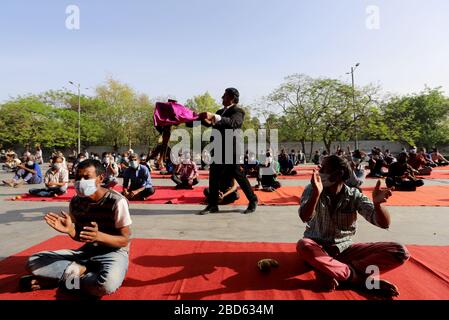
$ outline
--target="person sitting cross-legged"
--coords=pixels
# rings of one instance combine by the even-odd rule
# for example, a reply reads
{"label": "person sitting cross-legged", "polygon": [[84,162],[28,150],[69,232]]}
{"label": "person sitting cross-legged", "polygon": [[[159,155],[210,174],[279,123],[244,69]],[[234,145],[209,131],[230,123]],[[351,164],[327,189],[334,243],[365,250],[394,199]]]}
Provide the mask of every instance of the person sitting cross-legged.
{"label": "person sitting cross-legged", "polygon": [[17,165],[18,169],[13,179],[9,181],[2,181],[7,185],[11,187],[18,187],[24,183],[31,184],[38,184],[42,183],[42,173],[39,164],[35,161],[35,157],[32,155],[30,155],[25,158],[24,164]]}
{"label": "person sitting cross-legged", "polygon": [[51,167],[46,173],[44,177],[44,181],[46,188],[36,189],[30,189],[29,192],[32,195],[40,197],[53,197],[62,195],[66,193],[68,185],[69,179],[69,174],[67,170],[63,166],[63,158],[57,155],[52,158],[52,162]]}
{"label": "person sitting cross-legged", "polygon": [[416,191],[417,187],[420,187],[424,185],[424,181],[415,177],[415,174],[419,172],[415,170],[408,164],[408,154],[405,152],[401,152],[397,158],[397,162],[391,164],[386,181],[387,187],[394,187],[398,191]]}
{"label": "person sitting cross-legged", "polygon": [[256,191],[262,188],[263,191],[269,192],[273,192],[281,187],[281,184],[277,181],[277,177],[280,172],[280,166],[278,162],[273,159],[271,150],[267,150],[265,162],[259,165],[259,171],[257,179],[258,184],[255,187]]}
{"label": "person sitting cross-legged", "polygon": [[110,152],[105,152],[107,153],[103,153],[103,164],[105,168],[105,178],[104,178],[102,187],[109,189],[113,189],[119,182],[118,183],[119,168],[117,164],[115,162],[114,158]]}
{"label": "person sitting cross-legged", "polygon": [[408,164],[415,170],[416,170],[418,175],[421,176],[427,176],[431,175],[432,171],[432,169],[428,164],[428,162],[425,157],[421,152],[419,154],[416,147],[415,147],[410,150],[409,155]]}
{"label": "person sitting cross-legged", "polygon": [[449,160],[448,160],[441,154],[437,148],[434,148],[432,152],[431,157],[434,163],[435,163],[439,166],[448,166],[449,164]]}
{"label": "person sitting cross-legged", "polygon": [[184,152],[184,156],[180,158],[180,162],[177,166],[176,171],[172,176],[172,181],[176,183],[176,189],[193,189],[193,186],[199,184],[198,177],[198,169],[196,164],[191,158],[190,152]]}
{"label": "person sitting cross-legged", "polygon": [[129,167],[125,171],[123,175],[123,190],[122,194],[129,200],[146,200],[155,193],[155,189],[153,187],[150,173],[149,169],[145,166],[140,164],[140,160],[138,155],[134,153],[129,156]]}
{"label": "person sitting cross-legged", "polygon": [[[218,200],[219,205],[226,205],[231,204],[238,200],[240,196],[237,190],[238,190],[238,185],[237,181],[233,178],[228,176],[223,176],[225,177],[221,177],[219,184],[219,202]],[[210,193],[209,188],[205,188],[203,193],[206,197],[206,203]]]}
{"label": "person sitting cross-legged", "polygon": [[279,154],[278,160],[280,167],[280,171],[282,175],[287,176],[292,176],[297,174],[297,173],[294,169],[294,163],[285,152],[286,151],[282,150],[280,156]]}
{"label": "person sitting cross-legged", "polygon": [[30,274],[21,278],[20,285],[23,291],[32,291],[59,287],[63,290],[87,297],[100,297],[114,293],[121,285],[127,273],[129,258],[130,226],[132,222],[130,215],[128,202],[120,193],[101,187],[104,171],[104,167],[101,162],[89,159],[79,164],[76,172],[75,183],[76,195],[71,200],[68,213],[61,212],[61,214],[51,213],[46,214],[45,219],[46,223],[58,232],[69,235],[72,239],[83,244],[81,248],[74,250],[45,251],[34,254],[28,260],[26,268]]}
{"label": "person sitting cross-legged", "polygon": [[[398,287],[384,280],[368,278],[374,274],[369,267],[375,267],[381,273],[397,268],[405,263],[410,256],[407,250],[403,245],[392,242],[362,243],[354,243],[352,239],[355,235],[357,230],[357,214],[361,215],[370,223],[383,229],[388,229],[390,225],[390,216],[386,208],[382,206],[392,194],[391,189],[380,189],[381,181],[379,180],[373,192],[373,201],[354,188],[347,187],[344,183],[348,178],[350,173],[349,165],[346,160],[335,155],[331,155],[323,160],[322,166],[319,172],[314,171],[310,184],[306,188],[301,198],[301,204],[298,212],[301,220],[307,224],[303,239],[298,241],[297,250],[300,258],[315,271],[318,279],[323,282],[323,290],[334,291],[340,286],[365,291],[374,295],[391,298],[399,295]],[[377,282],[377,286],[367,287],[367,283],[372,284],[373,280]]]}

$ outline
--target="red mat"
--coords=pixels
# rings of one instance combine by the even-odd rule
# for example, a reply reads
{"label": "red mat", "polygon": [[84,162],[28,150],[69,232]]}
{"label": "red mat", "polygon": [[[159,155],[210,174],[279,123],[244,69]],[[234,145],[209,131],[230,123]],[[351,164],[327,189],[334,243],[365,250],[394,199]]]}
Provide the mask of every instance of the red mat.
{"label": "red mat", "polygon": [[[196,187],[192,190],[178,190],[174,187],[164,186],[158,186],[160,187],[155,187],[156,191],[154,195],[150,197],[147,201],[131,201],[131,203],[138,204],[203,204],[205,199],[204,192],[205,186],[200,186]],[[255,191],[255,192],[259,199],[259,205],[297,205],[299,202],[299,195],[303,193],[304,187],[283,187],[275,192],[269,193],[261,191]],[[69,186],[67,193],[61,196],[53,198],[47,198],[37,197],[27,194],[21,195],[22,198],[14,201],[28,201],[69,202],[74,195],[75,197],[75,191],[73,186]],[[248,202],[242,191],[241,193],[241,198],[233,204],[235,205],[247,205]],[[118,185],[115,189],[119,192],[123,189]]]}
{"label": "red mat", "polygon": [[[449,186],[425,186],[420,188],[415,192],[403,192],[395,191],[386,205],[389,206],[449,206]],[[202,204],[204,200],[203,190],[205,186],[196,187],[192,190],[177,190],[173,187],[156,187],[156,193],[146,201],[134,201],[131,203],[142,204]],[[299,205],[300,197],[304,190],[304,186],[284,186],[274,192],[255,191],[258,197],[260,205],[275,206],[282,206]],[[67,194],[54,198],[41,198],[28,195],[23,195],[22,201],[38,201],[61,202],[68,202],[75,194],[73,187],[69,187]],[[249,204],[242,191],[240,191],[240,199],[233,204],[243,206]],[[371,198],[371,194],[374,187],[364,187],[363,190],[366,195]],[[122,190],[118,186],[117,190]]]}
{"label": "red mat", "polygon": [[[127,276],[121,288],[114,294],[102,299],[109,300],[160,300],[171,299],[194,300],[204,299],[231,300],[309,300],[313,299],[328,300],[364,300],[372,297],[348,290],[326,293],[321,292],[321,286],[314,273],[300,261],[295,251],[296,244],[266,243],[244,243],[201,241],[190,241],[135,239],[131,245],[130,265]],[[384,274],[383,278],[397,284],[401,293],[399,299],[407,300],[414,299],[430,300],[449,299],[449,270],[446,265],[449,258],[449,247],[407,246],[412,255],[412,259],[400,268]],[[17,284],[20,277],[25,274],[24,267],[28,256],[39,251],[69,248],[75,249],[80,246],[65,236],[58,236],[0,262],[0,300],[36,300],[75,299],[75,297],[61,293],[55,289],[28,293],[19,293]],[[280,267],[269,274],[261,274],[256,267],[257,261],[263,258],[273,258],[279,261]]]}

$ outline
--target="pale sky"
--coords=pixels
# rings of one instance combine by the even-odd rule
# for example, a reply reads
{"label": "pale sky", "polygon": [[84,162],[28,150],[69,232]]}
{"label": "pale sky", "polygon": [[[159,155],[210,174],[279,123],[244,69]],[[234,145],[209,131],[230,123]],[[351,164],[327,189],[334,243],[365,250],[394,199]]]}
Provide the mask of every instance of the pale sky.
{"label": "pale sky", "polygon": [[[109,76],[129,84],[139,92],[148,94],[152,98],[169,95],[176,96],[181,103],[193,96],[209,91],[218,101],[225,87],[233,86],[240,89],[243,103],[249,104],[269,93],[282,83],[284,76],[296,73],[329,77],[350,81],[350,77],[346,74],[356,62],[361,64],[356,73],[356,83],[361,86],[371,83],[380,84],[385,92],[408,93],[422,90],[426,86],[441,86],[449,94],[449,40],[449,0],[308,0],[152,0],[115,1],[107,0],[42,0],[38,1],[2,0],[0,9],[0,102],[16,95],[69,87],[68,81],[80,82],[83,88],[97,86]],[[80,30],[66,29],[67,5],[77,5],[80,10]],[[368,29],[367,22],[372,22],[377,9],[379,13],[379,29]],[[367,12],[368,6],[375,6],[373,11]],[[93,92],[85,90],[86,95]]]}

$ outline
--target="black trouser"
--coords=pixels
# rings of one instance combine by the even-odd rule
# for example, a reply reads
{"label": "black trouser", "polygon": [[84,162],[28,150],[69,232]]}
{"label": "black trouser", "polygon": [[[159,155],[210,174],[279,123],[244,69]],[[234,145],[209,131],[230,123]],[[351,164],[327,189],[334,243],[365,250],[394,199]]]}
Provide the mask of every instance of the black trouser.
{"label": "black trouser", "polygon": [[386,178],[386,184],[388,188],[394,187],[398,191],[415,191],[417,187],[420,187],[424,185],[424,181],[422,180],[414,180],[416,181],[409,180],[405,180],[399,181],[395,180],[391,177]]}
{"label": "black trouser", "polygon": [[172,181],[178,186],[183,186],[187,187],[190,186],[194,186],[198,184],[199,182],[197,178],[193,179],[192,184],[190,184],[188,180],[184,180],[179,178],[177,175],[173,174],[171,178]]}
{"label": "black trouser", "polygon": [[246,197],[249,201],[257,201],[257,198],[253,191],[248,179],[247,178],[240,165],[236,164],[217,164],[213,163],[210,167],[209,186],[209,190],[210,192],[208,200],[209,205],[214,206],[218,205],[219,192],[220,180],[226,177],[226,179],[230,179],[234,178],[237,182],[244,193]]}

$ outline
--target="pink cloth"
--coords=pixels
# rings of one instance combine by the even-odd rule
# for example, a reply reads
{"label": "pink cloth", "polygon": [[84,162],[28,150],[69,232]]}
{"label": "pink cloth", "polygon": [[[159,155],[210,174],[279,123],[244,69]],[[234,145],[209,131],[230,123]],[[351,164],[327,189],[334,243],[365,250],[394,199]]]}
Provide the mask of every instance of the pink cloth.
{"label": "pink cloth", "polygon": [[369,276],[366,272],[368,266],[377,266],[381,272],[389,271],[398,267],[409,259],[409,253],[405,247],[397,243],[382,242],[374,243],[362,243],[354,244],[350,247],[340,254],[330,254],[324,248],[311,239],[304,238],[299,241],[297,245],[297,251],[302,259],[316,270],[338,281],[348,280],[350,273],[350,269],[349,264],[358,274]]}
{"label": "pink cloth", "polygon": [[168,102],[164,103],[160,102],[157,102],[155,107],[154,116],[154,125],[160,127],[172,125],[178,125],[184,123],[195,121],[199,119],[199,115],[186,107],[180,104],[172,102]]}

